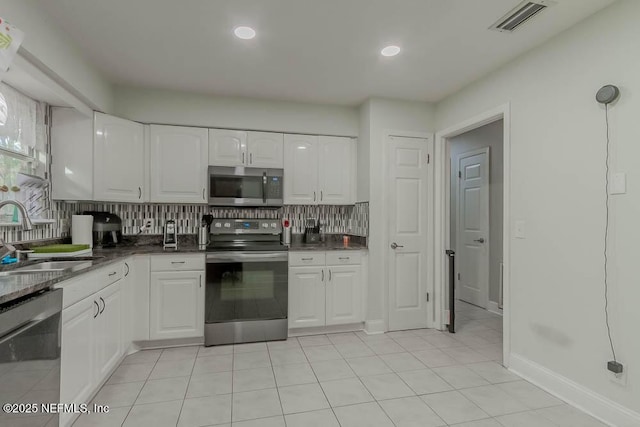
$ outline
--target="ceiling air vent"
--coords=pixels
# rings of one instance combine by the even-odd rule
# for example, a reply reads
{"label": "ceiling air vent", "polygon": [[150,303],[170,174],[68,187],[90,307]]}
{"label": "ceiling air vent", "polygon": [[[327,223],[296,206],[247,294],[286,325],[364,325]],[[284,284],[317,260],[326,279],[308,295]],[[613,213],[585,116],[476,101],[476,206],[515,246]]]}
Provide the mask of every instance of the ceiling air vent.
{"label": "ceiling air vent", "polygon": [[555,3],[554,1],[546,0],[541,0],[531,1],[525,0],[510,11],[493,24],[489,29],[497,30],[503,32],[512,32],[517,28],[534,16]]}

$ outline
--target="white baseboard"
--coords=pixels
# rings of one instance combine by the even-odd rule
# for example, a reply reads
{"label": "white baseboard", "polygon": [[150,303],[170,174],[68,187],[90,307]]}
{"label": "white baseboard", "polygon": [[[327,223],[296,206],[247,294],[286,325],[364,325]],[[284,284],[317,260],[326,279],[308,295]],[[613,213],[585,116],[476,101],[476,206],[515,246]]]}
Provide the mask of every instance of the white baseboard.
{"label": "white baseboard", "polygon": [[292,328],[288,330],[288,336],[291,337],[314,335],[349,332],[362,331],[364,326],[362,321],[358,323],[341,325],[335,325],[315,327],[299,328]]}
{"label": "white baseboard", "polygon": [[620,427],[640,426],[640,414],[613,401],[575,382],[517,354],[512,353],[510,357],[510,370],[550,393],[609,425]]}
{"label": "white baseboard", "polygon": [[370,335],[379,334],[380,334],[384,333],[386,329],[384,320],[366,320],[365,323],[364,332]]}
{"label": "white baseboard", "polygon": [[488,311],[501,316],[503,315],[503,311],[500,307],[499,309],[499,304],[498,302],[490,301],[488,303],[487,309]]}

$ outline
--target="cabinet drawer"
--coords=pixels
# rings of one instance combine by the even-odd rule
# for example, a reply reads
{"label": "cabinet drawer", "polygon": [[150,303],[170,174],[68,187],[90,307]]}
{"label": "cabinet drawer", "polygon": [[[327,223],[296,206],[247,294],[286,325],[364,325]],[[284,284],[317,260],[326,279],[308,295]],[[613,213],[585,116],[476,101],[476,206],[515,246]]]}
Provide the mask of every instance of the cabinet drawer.
{"label": "cabinet drawer", "polygon": [[361,253],[357,251],[343,251],[337,251],[327,252],[326,257],[326,265],[354,265],[361,264]]}
{"label": "cabinet drawer", "polygon": [[325,264],[325,252],[306,251],[304,252],[289,252],[289,266],[315,266],[319,265],[324,266]]}
{"label": "cabinet drawer", "polygon": [[119,262],[105,267],[56,284],[54,288],[63,288],[63,308],[68,307],[119,280],[123,277],[123,263]]}
{"label": "cabinet drawer", "polygon": [[197,254],[187,255],[180,255],[176,254],[174,255],[152,255],[150,261],[150,268],[152,272],[161,271],[197,271],[205,269],[205,260],[204,255]]}

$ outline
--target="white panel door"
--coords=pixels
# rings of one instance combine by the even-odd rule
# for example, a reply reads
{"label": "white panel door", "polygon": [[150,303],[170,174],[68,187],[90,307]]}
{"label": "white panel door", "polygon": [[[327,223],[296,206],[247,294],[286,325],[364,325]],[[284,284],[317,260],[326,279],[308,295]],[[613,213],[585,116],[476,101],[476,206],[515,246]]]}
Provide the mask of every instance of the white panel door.
{"label": "white panel door", "polygon": [[93,199],[99,201],[130,202],[143,202],[144,186],[145,177],[144,128],[142,124],[96,112],[94,122],[94,186]]}
{"label": "white panel door", "polygon": [[318,200],[320,204],[338,205],[343,204],[354,204],[354,199],[352,193],[352,185],[354,162],[354,143],[352,138],[319,136],[319,176],[318,180],[319,198]]}
{"label": "white panel door", "polygon": [[150,180],[151,188],[150,201],[164,203],[206,203],[208,199],[206,193],[208,169],[207,161],[208,157],[208,129],[173,126],[150,125]]}
{"label": "white panel door", "polygon": [[361,322],[363,319],[361,314],[362,298],[362,287],[360,269],[361,265],[352,265],[348,266],[328,266],[328,280],[326,286],[326,325],[347,324]]}
{"label": "white panel door", "polygon": [[458,186],[457,239],[457,245],[456,264],[459,275],[458,288],[459,299],[486,309],[488,304],[489,274],[489,245],[488,240],[489,230],[489,153],[488,148],[461,154],[457,159],[458,171]]}
{"label": "white panel door", "polygon": [[203,272],[179,271],[181,272],[152,272],[150,286],[150,339],[163,339],[200,337],[204,335],[204,301]]}
{"label": "white panel door", "polygon": [[209,160],[208,164],[214,166],[243,166],[248,164],[247,153],[247,132],[241,131],[218,129],[209,129]]}
{"label": "white panel door", "polygon": [[325,270],[321,267],[294,267],[289,269],[289,297],[288,308],[289,328],[294,328],[320,326],[325,326]]}
{"label": "white panel door", "polygon": [[306,135],[284,135],[284,204],[317,204],[319,200],[319,195],[317,186],[318,180],[318,137]]}
{"label": "white panel door", "polygon": [[429,275],[427,269],[427,247],[428,241],[427,226],[429,214],[428,205],[429,177],[428,170],[430,166],[427,160],[431,150],[431,143],[429,139],[390,136],[388,140],[388,165],[389,239],[387,249],[389,257],[389,330],[396,330],[428,327],[427,295]]}
{"label": "white panel door", "polygon": [[[60,376],[60,402],[78,404],[87,402],[93,390],[94,364],[94,347],[95,339],[93,331],[94,323],[94,317],[98,315],[99,308],[93,297],[89,297],[74,304],[63,310],[62,315],[61,371]],[[60,425],[68,425],[69,421],[73,418],[73,414],[62,412],[60,416]]]}
{"label": "white panel door", "polygon": [[248,139],[247,143],[248,149],[248,162],[247,166],[253,167],[282,169],[284,160],[283,157],[283,141],[284,137],[282,133],[259,132],[248,132]]}
{"label": "white panel door", "polygon": [[100,382],[107,377],[119,362],[122,354],[122,329],[121,325],[122,317],[122,304],[121,281],[117,281],[94,295],[94,298],[99,305],[100,310],[98,315],[94,321],[94,332],[95,340],[94,344],[95,356],[95,378],[96,384]]}

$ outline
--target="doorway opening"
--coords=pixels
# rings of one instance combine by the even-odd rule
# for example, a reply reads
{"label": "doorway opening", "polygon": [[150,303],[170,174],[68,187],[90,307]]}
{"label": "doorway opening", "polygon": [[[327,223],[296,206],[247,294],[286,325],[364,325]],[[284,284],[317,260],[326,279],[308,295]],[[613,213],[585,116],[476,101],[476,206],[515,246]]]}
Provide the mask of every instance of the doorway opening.
{"label": "doorway opening", "polygon": [[[435,199],[442,203],[442,209],[436,212],[435,229],[441,233],[435,240],[435,278],[440,290],[440,327],[456,333],[455,339],[463,340],[473,349],[508,367],[509,345],[509,223],[510,153],[509,132],[509,108],[507,104],[437,133],[435,146],[436,156]],[[449,263],[454,252],[455,266]]]}

